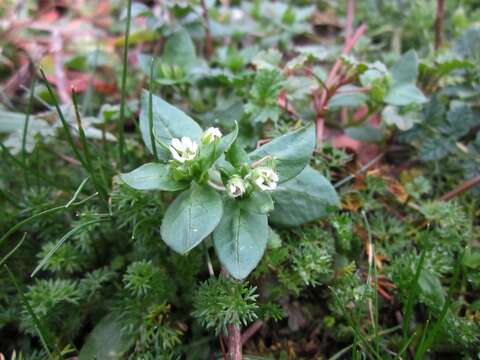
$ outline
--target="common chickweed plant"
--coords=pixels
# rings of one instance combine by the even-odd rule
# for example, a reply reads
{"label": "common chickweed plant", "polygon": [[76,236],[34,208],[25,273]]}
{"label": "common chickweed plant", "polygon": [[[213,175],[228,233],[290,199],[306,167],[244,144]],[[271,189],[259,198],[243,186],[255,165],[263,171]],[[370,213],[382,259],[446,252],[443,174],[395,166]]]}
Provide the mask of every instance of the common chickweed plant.
{"label": "common chickweed plant", "polygon": [[[318,2],[247,1],[135,2],[80,2],[75,8],[46,6],[43,2],[7,1],[0,11],[0,69],[0,358],[13,359],[243,359],[477,359],[480,340],[479,154],[480,12],[478,1],[345,1]],[[85,28],[111,38],[92,41]],[[40,56],[33,72],[23,64]]]}
{"label": "common chickweed plant", "polygon": [[[145,143],[158,161],[145,164],[134,170],[120,176],[121,181],[137,190],[167,191],[179,194],[168,207],[163,217],[160,233],[162,239],[171,249],[180,254],[186,254],[211,236],[216,254],[229,276],[239,280],[245,279],[257,265],[265,252],[269,232],[268,213],[272,213],[270,219],[274,224],[287,225],[292,222],[283,212],[275,214],[275,206],[287,207],[298,223],[316,219],[327,213],[328,209],[339,205],[339,200],[331,184],[318,172],[307,166],[315,148],[315,132],[313,126],[306,126],[276,138],[248,153],[236,141],[238,134],[238,124],[231,133],[223,135],[219,128],[213,127],[203,130],[192,118],[155,95],[145,92],[142,100],[148,112],[140,114],[140,126]],[[313,199],[297,195],[302,186],[319,195]]]}

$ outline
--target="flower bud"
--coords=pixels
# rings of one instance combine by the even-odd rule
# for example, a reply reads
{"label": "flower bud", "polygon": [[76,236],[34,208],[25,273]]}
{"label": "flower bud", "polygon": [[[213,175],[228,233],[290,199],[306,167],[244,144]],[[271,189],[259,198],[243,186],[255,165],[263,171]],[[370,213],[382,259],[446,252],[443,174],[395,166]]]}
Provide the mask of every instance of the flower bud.
{"label": "flower bud", "polygon": [[202,143],[206,145],[209,144],[217,139],[219,139],[222,137],[222,133],[221,132],[218,128],[214,127],[210,127],[204,132],[201,139]]}
{"label": "flower bud", "polygon": [[244,181],[239,177],[237,176],[233,176],[228,182],[226,186],[227,193],[230,197],[235,198],[242,196],[245,193],[246,189],[246,185]]}

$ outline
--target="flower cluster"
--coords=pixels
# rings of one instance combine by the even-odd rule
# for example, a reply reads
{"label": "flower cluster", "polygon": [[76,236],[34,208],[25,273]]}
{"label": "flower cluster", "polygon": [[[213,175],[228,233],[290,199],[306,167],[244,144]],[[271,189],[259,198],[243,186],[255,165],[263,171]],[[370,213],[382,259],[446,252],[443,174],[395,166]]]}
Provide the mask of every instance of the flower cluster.
{"label": "flower cluster", "polygon": [[[243,179],[240,175],[235,175],[230,178],[225,186],[227,194],[232,198],[237,198],[242,196],[247,193],[249,189],[256,188],[262,191],[272,191],[276,189],[279,179],[278,174],[271,168],[266,166],[263,166],[252,169]],[[190,168],[189,162],[197,159],[202,147],[210,144],[218,140],[223,136],[219,128],[211,127],[202,133],[200,146],[193,140],[189,137],[176,138],[172,139],[171,144],[169,148],[172,156],[177,165],[186,164],[187,168],[179,167],[177,169],[183,168],[184,170]]]}
{"label": "flower cluster", "polygon": [[268,167],[261,167],[254,169],[249,173],[242,179],[240,176],[236,175],[229,179],[226,187],[227,193],[230,197],[235,198],[242,196],[246,193],[251,184],[257,188],[262,191],[271,191],[276,190],[279,179],[278,174],[272,169]]}

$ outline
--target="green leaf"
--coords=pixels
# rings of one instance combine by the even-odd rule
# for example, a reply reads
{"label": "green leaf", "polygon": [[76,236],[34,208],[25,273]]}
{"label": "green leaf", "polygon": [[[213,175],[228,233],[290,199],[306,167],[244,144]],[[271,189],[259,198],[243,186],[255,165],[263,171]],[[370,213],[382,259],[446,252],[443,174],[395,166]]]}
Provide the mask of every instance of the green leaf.
{"label": "green leaf", "polygon": [[422,104],[428,101],[428,100],[420,90],[413,84],[403,84],[398,86],[395,86],[390,90],[385,99],[385,102],[391,105],[402,106],[412,104]]}
{"label": "green leaf", "polygon": [[442,306],[445,301],[445,293],[438,277],[427,269],[423,269],[418,280],[418,284],[423,294],[428,298],[434,300],[436,305]]}
{"label": "green leaf", "polygon": [[308,125],[292,132],[286,134],[258,148],[249,154],[251,161],[255,161],[267,156],[272,156],[275,161],[276,166],[276,170],[279,176],[279,182],[282,183],[294,177],[302,171],[308,163],[315,147],[315,129],[313,125]]}
{"label": "green leaf", "polygon": [[382,141],[383,137],[383,133],[381,129],[373,126],[369,124],[362,125],[349,127],[345,129],[345,134],[354,139],[366,142],[378,142]]}
{"label": "green leaf", "polygon": [[236,140],[230,148],[226,154],[225,158],[234,166],[238,168],[244,164],[248,164],[249,160],[248,154],[245,151]]}
{"label": "green leaf", "polygon": [[106,360],[121,359],[123,354],[130,348],[133,343],[133,338],[128,336],[123,335],[121,322],[115,317],[111,315],[108,315],[102,319],[88,336],[79,354],[79,360],[105,359]]}
{"label": "green leaf", "polygon": [[[357,107],[365,104],[368,100],[368,96],[361,92],[342,93],[340,92],[333,96],[328,103],[328,109],[332,109],[344,107]],[[353,87],[349,87],[348,91],[351,91]]]}
{"label": "green leaf", "polygon": [[138,190],[152,190],[175,191],[184,189],[188,185],[175,180],[171,177],[169,165],[157,163],[147,163],[128,173],[120,174],[120,179],[125,183],[131,187]]}
{"label": "green leaf", "polygon": [[242,209],[247,211],[256,213],[265,214],[273,210],[274,206],[273,201],[271,196],[268,192],[262,191],[256,191],[249,194],[246,198],[238,200],[237,201]]}
{"label": "green leaf", "polygon": [[221,262],[226,268],[232,277],[240,280],[246,278],[257,265],[261,259],[265,250],[268,236],[268,225],[267,216],[263,214],[256,214],[243,209],[233,200],[228,200],[225,205],[225,210],[221,221],[213,235],[214,245],[217,255]]}
{"label": "green leaf", "polygon": [[322,175],[311,167],[307,166],[298,176],[285,183],[280,185],[273,193],[273,198],[275,205],[274,211],[270,214],[270,221],[275,224],[287,226],[296,226],[322,217],[328,214],[334,208],[339,207],[339,199],[335,190],[328,180]]}
{"label": "green leaf", "polygon": [[[159,158],[163,160],[170,160],[170,154],[167,148],[172,138],[180,138],[186,135],[199,143],[202,133],[202,129],[195,121],[179,109],[166,102],[158,96],[154,95],[152,97],[153,129],[156,140],[162,143],[156,146]],[[149,126],[149,113],[148,109],[149,103],[149,91],[143,90],[141,101],[140,124],[140,128],[143,140],[148,149],[152,152],[152,145]]]}
{"label": "green leaf", "polygon": [[390,71],[393,79],[393,87],[406,84],[414,84],[416,81],[418,73],[418,58],[416,52],[413,50],[411,50],[402,55],[402,56],[393,66]]}
{"label": "green leaf", "polygon": [[184,29],[180,29],[168,37],[164,47],[164,50],[162,58],[162,62],[165,62],[171,65],[176,65],[180,67],[187,72],[194,67],[197,62],[195,51],[195,47],[191,38],[188,32]]}
{"label": "green leaf", "polygon": [[443,158],[455,149],[455,142],[451,138],[439,137],[433,138],[428,138],[423,141],[419,150],[419,155],[421,160],[426,161],[439,160]]}
{"label": "green leaf", "polygon": [[382,119],[386,124],[391,125],[395,125],[399,129],[403,131],[409,130],[413,127],[415,123],[421,122],[417,113],[413,112],[408,112],[403,114],[399,113],[398,108],[393,106],[388,105],[390,106],[386,106],[382,112]]}
{"label": "green leaf", "polygon": [[213,231],[218,224],[222,216],[222,201],[220,195],[214,190],[204,185],[199,185],[193,182],[191,188],[178,196],[175,200],[168,208],[164,216],[161,227],[161,235],[166,244],[178,253],[183,254],[187,252],[196,246]]}

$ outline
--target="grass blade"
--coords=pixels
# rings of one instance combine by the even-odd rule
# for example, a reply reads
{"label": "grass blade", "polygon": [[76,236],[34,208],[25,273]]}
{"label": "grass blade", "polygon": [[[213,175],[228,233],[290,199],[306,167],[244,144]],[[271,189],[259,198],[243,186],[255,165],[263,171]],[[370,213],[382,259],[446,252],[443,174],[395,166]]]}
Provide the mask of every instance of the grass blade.
{"label": "grass blade", "polygon": [[0,260],[0,266],[4,264],[18,249],[23,243],[26,237],[27,233],[24,233],[21,239],[13,249]]}
{"label": "grass blade", "polygon": [[93,158],[89,150],[88,143],[86,137],[85,132],[83,128],[80,113],[78,107],[77,99],[75,91],[72,89],[71,93],[75,114],[79,135],[80,142],[85,153],[85,164],[94,184],[96,189],[100,194],[102,198],[106,201],[107,199],[107,191],[101,179],[96,176],[96,172],[93,166]]}
{"label": "grass blade", "polygon": [[[28,129],[31,112],[32,112],[34,96],[34,90],[36,81],[36,77],[34,72],[32,79],[27,110],[22,136],[22,158],[25,166],[27,166],[26,149],[26,140]],[[27,176],[28,172],[25,172],[26,181],[27,180]]]}
{"label": "grass blade", "polygon": [[150,138],[152,146],[153,153],[156,161],[158,161],[158,153],[157,153],[155,137],[153,131],[153,78],[155,61],[153,57],[152,58],[150,70],[149,96],[149,104],[148,108],[149,114],[149,124]]}
{"label": "grass blade", "polygon": [[51,87],[50,83],[49,83],[43,70],[40,69],[41,74],[46,86],[50,96],[53,100],[56,109],[63,126],[64,132],[68,142],[70,145],[75,155],[82,165],[87,169],[87,167],[83,158],[74,143],[73,138],[70,131],[70,126],[65,117],[61,109],[57,98]]}
{"label": "grass blade", "polygon": [[128,58],[129,38],[131,18],[131,14],[132,0],[128,0],[127,5],[127,14],[125,36],[124,41],[123,62],[123,66],[121,84],[121,102],[120,104],[119,129],[118,128],[119,134],[118,144],[119,150],[119,166],[121,171],[124,163],[124,135],[125,113],[126,89],[126,84],[128,64]]}
{"label": "grass blade", "polygon": [[76,202],[69,203],[68,205],[63,205],[42,211],[42,212],[35,214],[26,219],[23,220],[16,224],[7,231],[0,239],[0,245],[12,234],[22,226],[36,219],[47,215],[52,214],[58,211],[67,209],[69,207],[73,207],[78,206],[88,201],[94,197],[98,195],[98,193],[95,193],[80,201]]}
{"label": "grass blade", "polygon": [[418,291],[418,282],[423,266],[425,258],[426,251],[424,249],[421,254],[420,259],[417,265],[416,271],[410,287],[411,290],[404,309],[403,330],[403,340],[405,343],[408,339],[409,328],[413,311],[414,303],[417,297]]}
{"label": "grass blade", "polygon": [[[33,321],[39,337],[42,346],[50,359],[54,359],[46,340],[52,338],[48,332],[42,325],[40,321],[34,312],[23,292],[22,292],[18,283],[13,273],[12,273],[7,265],[4,265],[4,269],[5,268],[19,296],[21,301],[26,308]],[[56,346],[52,346],[60,359],[61,355],[59,351]]]}
{"label": "grass blade", "polygon": [[82,229],[90,225],[99,223],[103,221],[105,221],[105,219],[97,219],[82,224],[72,229],[64,235],[48,253],[41,261],[31,274],[31,277],[34,277],[45,265],[48,261],[53,255],[61,246],[67,240],[72,236]]}
{"label": "grass blade", "polygon": [[421,344],[418,349],[415,355],[414,359],[417,360],[423,359],[425,353],[430,347],[435,339],[446,316],[453,302],[453,293],[455,288],[458,281],[461,265],[463,261],[463,252],[459,259],[457,262],[454,275],[448,291],[447,299],[446,299],[441,311],[431,331],[427,335],[425,339]]}

